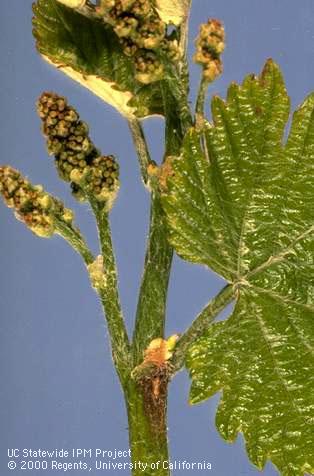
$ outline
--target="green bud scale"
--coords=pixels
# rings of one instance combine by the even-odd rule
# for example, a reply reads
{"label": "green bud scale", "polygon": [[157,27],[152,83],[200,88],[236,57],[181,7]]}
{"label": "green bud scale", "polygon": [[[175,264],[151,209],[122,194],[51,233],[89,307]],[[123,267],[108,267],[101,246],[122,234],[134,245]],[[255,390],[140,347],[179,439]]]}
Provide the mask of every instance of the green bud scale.
{"label": "green bud scale", "polygon": [[41,185],[33,185],[15,169],[9,166],[2,166],[0,169],[0,192],[7,206],[14,209],[16,218],[23,222],[32,232],[41,237],[50,237],[56,232],[56,220],[62,221],[67,224],[71,224],[73,220],[73,215],[72,211],[64,207],[63,203],[45,192]]}

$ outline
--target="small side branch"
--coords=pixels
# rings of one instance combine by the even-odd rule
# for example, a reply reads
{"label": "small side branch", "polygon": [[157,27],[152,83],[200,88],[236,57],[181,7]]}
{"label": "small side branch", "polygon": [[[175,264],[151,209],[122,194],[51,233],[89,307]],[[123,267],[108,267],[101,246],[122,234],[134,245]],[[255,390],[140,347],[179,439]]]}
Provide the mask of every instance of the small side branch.
{"label": "small side branch", "polygon": [[170,362],[174,373],[181,369],[184,363],[188,349],[192,343],[202,335],[219,314],[234,298],[234,290],[233,285],[229,284],[223,288],[217,296],[213,298],[205,308],[201,312],[193,322],[189,329],[182,335],[177,344],[172,358]]}
{"label": "small side branch", "polygon": [[137,118],[133,118],[128,120],[128,122],[132,137],[139,161],[140,168],[143,181],[146,187],[148,181],[148,168],[149,164],[152,164],[152,160],[151,160],[143,129],[140,122]]}
{"label": "small side branch", "polygon": [[82,258],[85,264],[87,265],[91,264],[94,260],[94,256],[89,249],[84,239],[80,233],[79,230],[67,224],[61,220],[57,220],[56,223],[56,232],[66,240],[72,247]]}
{"label": "small side branch", "polygon": [[202,120],[203,117],[204,119],[204,107],[208,88],[209,84],[208,80],[203,77],[205,76],[202,75],[199,86],[195,110],[196,122],[198,122],[198,120]]}
{"label": "small side branch", "polygon": [[119,297],[116,264],[112,243],[108,212],[94,205],[93,209],[96,217],[103,260],[104,284],[98,290],[99,295],[102,303],[107,323],[111,342],[113,359],[121,382],[125,382],[129,375],[131,370],[130,347],[129,340],[125,324]]}

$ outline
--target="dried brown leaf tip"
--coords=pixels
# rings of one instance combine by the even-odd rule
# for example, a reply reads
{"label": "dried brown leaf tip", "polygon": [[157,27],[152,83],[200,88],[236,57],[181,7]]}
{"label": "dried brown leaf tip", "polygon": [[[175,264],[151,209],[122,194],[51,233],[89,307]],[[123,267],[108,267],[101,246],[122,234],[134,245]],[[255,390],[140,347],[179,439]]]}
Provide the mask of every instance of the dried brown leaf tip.
{"label": "dried brown leaf tip", "polygon": [[177,334],[176,334],[165,340],[161,338],[157,338],[151,341],[151,342],[147,348],[144,352],[144,359],[143,363],[151,363],[159,367],[166,365],[169,360],[172,356],[172,352],[179,337]]}
{"label": "dried brown leaf tip", "polygon": [[132,375],[135,380],[140,381],[146,380],[151,378],[162,374],[166,377],[168,373],[169,361],[171,359],[176,343],[179,338],[180,337],[176,334],[166,340],[162,338],[157,338],[152,340],[149,345],[144,352],[144,358],[142,363],[133,370]]}

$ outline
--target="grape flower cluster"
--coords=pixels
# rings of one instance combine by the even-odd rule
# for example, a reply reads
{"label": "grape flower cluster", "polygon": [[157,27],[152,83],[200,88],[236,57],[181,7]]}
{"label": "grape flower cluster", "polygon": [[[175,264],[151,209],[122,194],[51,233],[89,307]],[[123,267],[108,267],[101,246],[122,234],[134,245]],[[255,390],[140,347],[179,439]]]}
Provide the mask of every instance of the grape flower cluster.
{"label": "grape flower cluster", "polygon": [[75,197],[82,202],[91,196],[100,202],[113,200],[119,188],[119,166],[113,156],[102,156],[89,137],[89,130],[87,124],[81,120],[75,109],[68,104],[65,98],[54,93],[44,92],[39,99],[37,105],[37,110],[43,124],[42,130],[47,140],[48,153],[55,157],[57,171],[61,179],[71,183],[72,191]]}
{"label": "grape flower cluster", "polygon": [[167,26],[160,18],[155,8],[153,0],[100,0],[97,10],[103,17],[107,23],[111,24],[121,43],[125,54],[134,58],[136,74],[136,79],[143,84],[148,84],[163,78],[164,72],[164,66],[159,52],[163,52],[173,60],[179,57],[179,47],[176,38],[171,35],[167,35]]}
{"label": "grape flower cluster", "polygon": [[2,166],[0,169],[0,192],[7,206],[14,209],[16,218],[23,222],[32,232],[41,237],[50,237],[56,232],[57,222],[61,220],[65,224],[71,225],[73,220],[73,212],[65,207],[62,202],[44,191],[42,186],[38,185],[33,185],[15,169],[9,166]]}
{"label": "grape flower cluster", "polygon": [[203,78],[209,82],[214,81],[222,72],[222,68],[221,54],[224,50],[225,46],[225,33],[224,28],[221,22],[215,19],[209,19],[207,23],[200,25],[199,35],[196,40],[196,51],[193,58],[196,63],[202,65],[203,69]]}

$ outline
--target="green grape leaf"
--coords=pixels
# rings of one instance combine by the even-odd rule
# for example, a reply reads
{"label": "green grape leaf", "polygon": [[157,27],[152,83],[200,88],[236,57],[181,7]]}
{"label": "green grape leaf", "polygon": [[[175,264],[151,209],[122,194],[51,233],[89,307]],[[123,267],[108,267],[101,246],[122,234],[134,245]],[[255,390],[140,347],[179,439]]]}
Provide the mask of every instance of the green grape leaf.
{"label": "green grape leaf", "polygon": [[118,39],[110,26],[100,21],[88,18],[55,0],[38,0],[34,4],[33,32],[38,50],[45,60],[52,64],[64,73],[84,86],[126,116],[135,116],[141,117],[163,113],[160,86],[159,82],[144,86],[134,79],[134,65],[132,59],[124,55]]}
{"label": "green grape leaf", "polygon": [[279,66],[268,60],[260,77],[248,76],[241,85],[231,84],[226,101],[214,96],[212,103],[213,124],[206,123],[201,142],[199,133],[192,129],[186,137],[181,156],[170,161],[167,184],[164,188],[163,203],[169,226],[170,240],[179,255],[190,261],[208,266],[223,277],[234,287],[235,309],[228,320],[212,325],[189,349],[186,364],[192,378],[191,403],[198,403],[219,391],[223,391],[216,419],[219,431],[225,439],[233,442],[239,432],[243,433],[250,459],[260,469],[269,458],[284,476],[297,476],[314,472],[314,360],[313,355],[314,335],[313,328],[314,306],[314,205],[313,167],[314,163],[314,94],[310,95],[294,114],[288,139],[284,142],[284,134],[289,114],[289,101]]}

